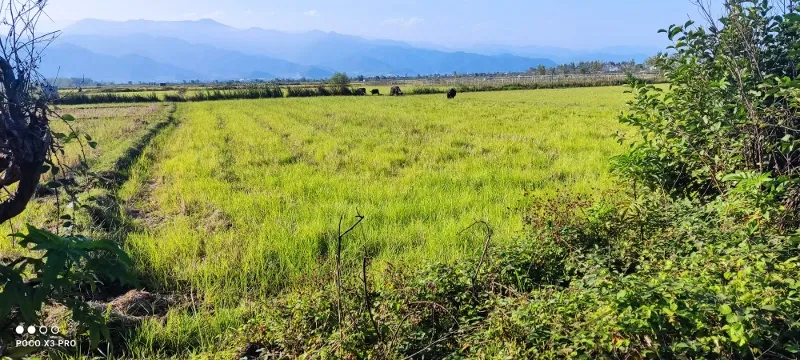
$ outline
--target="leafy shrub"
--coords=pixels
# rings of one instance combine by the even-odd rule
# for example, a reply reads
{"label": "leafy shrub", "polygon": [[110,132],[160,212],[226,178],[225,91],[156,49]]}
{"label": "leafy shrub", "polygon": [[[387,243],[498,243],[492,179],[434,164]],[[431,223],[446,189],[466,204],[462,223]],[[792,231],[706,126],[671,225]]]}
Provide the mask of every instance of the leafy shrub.
{"label": "leafy shrub", "polygon": [[204,92],[198,92],[192,96],[184,97],[185,101],[206,101],[221,100],[244,99],[277,98],[283,98],[283,91],[278,86],[251,86],[249,87],[226,90],[208,90]]}
{"label": "leafy shrub", "polygon": [[[38,316],[44,304],[59,303],[65,306],[71,311],[73,320],[79,324],[78,334],[89,333],[93,347],[97,345],[101,336],[109,338],[108,331],[105,327],[102,312],[93,308],[82,299],[85,292],[79,286],[95,287],[103,281],[118,281],[124,284],[134,284],[126,268],[131,265],[131,260],[114,241],[106,240],[91,240],[79,235],[60,236],[28,225],[26,234],[18,233],[10,236],[20,239],[19,246],[41,252],[41,257],[22,256],[7,264],[0,264],[0,321],[4,324],[20,323],[35,324],[40,323]],[[12,335],[4,333],[0,339]]]}
{"label": "leafy shrub", "polygon": [[[210,88],[205,91],[200,91],[191,95],[187,95],[187,91],[183,88],[178,90],[178,94],[166,94],[163,101],[175,102],[198,101],[230,100],[237,99],[283,98],[283,93],[279,86],[248,86],[246,87],[230,87]],[[114,93],[88,94],[84,93],[70,93],[60,98],[58,103],[64,105],[111,103],[156,102],[162,101],[156,93],[144,95],[139,94],[129,95],[122,95]]]}
{"label": "leafy shrub", "polygon": [[114,93],[88,94],[81,92],[74,92],[61,96],[56,102],[57,104],[66,105],[92,104],[107,103],[129,103],[152,102],[156,102],[160,101],[156,93],[152,93],[145,95],[141,94],[127,95],[121,95]]}
{"label": "leafy shrub", "polygon": [[316,96],[316,89],[307,87],[291,86],[287,88],[287,97],[311,97]]}
{"label": "leafy shrub", "polygon": [[410,92],[410,94],[414,95],[435,94],[441,94],[446,92],[447,91],[439,88],[431,87],[414,87]]}
{"label": "leafy shrub", "polygon": [[347,74],[345,73],[339,72],[335,72],[331,77],[328,82],[330,84],[334,86],[335,87],[345,88],[349,86],[351,81]]}
{"label": "leafy shrub", "polygon": [[329,86],[307,87],[291,86],[287,88],[287,97],[307,97],[330,96],[354,96],[358,94],[353,88],[346,86]]}
{"label": "leafy shrub", "polygon": [[[528,219],[537,229],[528,240],[490,250],[488,257],[454,264],[434,264],[421,269],[389,268],[380,285],[370,285],[365,292],[361,276],[354,275],[342,286],[343,322],[338,322],[336,284],[322,281],[284,295],[264,307],[241,331],[239,341],[258,345],[267,354],[295,357],[311,354],[360,358],[447,357],[487,358],[634,357],[746,357],[751,356],[794,357],[800,349],[799,299],[795,296],[800,282],[800,234],[784,236],[764,228],[757,230],[726,215],[735,204],[719,201],[705,204],[654,194],[617,203],[599,203],[588,208],[581,202],[567,206],[570,211]],[[551,227],[537,228],[540,223],[550,223]],[[629,209],[637,209],[637,215],[632,217]]]}
{"label": "leafy shrub", "polygon": [[[800,40],[800,16],[794,8],[785,16],[775,14],[767,2],[734,1],[727,5],[728,14],[719,25],[713,24],[707,28],[694,26],[692,22],[662,30],[673,42],[674,54],[660,56],[656,63],[671,84],[667,90],[637,82],[632,83],[636,98],[622,121],[639,129],[640,137],[629,153],[616,159],[617,171],[651,188],[660,188],[675,196],[711,197],[725,193],[740,184],[742,179],[767,174],[771,181],[761,183],[760,189],[772,188],[786,194],[797,186],[797,172],[800,163],[800,119],[798,115],[800,92],[796,78],[798,55],[796,45]],[[789,200],[785,205],[797,202],[798,198],[789,199],[779,194],[778,200]]]}

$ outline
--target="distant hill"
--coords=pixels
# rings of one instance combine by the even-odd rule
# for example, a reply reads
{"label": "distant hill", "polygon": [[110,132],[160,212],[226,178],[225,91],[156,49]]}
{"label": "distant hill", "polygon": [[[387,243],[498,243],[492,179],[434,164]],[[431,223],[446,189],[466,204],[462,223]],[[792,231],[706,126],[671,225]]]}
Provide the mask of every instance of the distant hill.
{"label": "distant hill", "polygon": [[656,48],[640,47],[610,47],[594,50],[576,50],[554,47],[524,46],[488,45],[475,45],[462,50],[488,55],[509,54],[526,57],[546,57],[555,61],[560,64],[572,62],[591,61],[609,61],[618,62],[635,60],[638,63],[642,63],[650,57],[656,54],[660,49]]}
{"label": "distant hill", "polygon": [[101,54],[120,56],[131,53],[150,58],[156,61],[185,69],[202,75],[201,78],[207,80],[218,80],[252,78],[251,74],[260,74],[260,78],[298,78],[302,77],[313,78],[326,78],[332,75],[332,71],[312,66],[301,65],[288,61],[261,55],[251,55],[200,44],[194,44],[174,38],[141,34],[114,36],[84,35],[65,35],[59,41],[80,46]]}
{"label": "distant hill", "polygon": [[[521,71],[540,65],[555,66],[555,62],[548,59],[505,54],[479,54],[468,52],[451,52],[419,48],[403,42],[388,40],[373,40],[330,32],[313,31],[302,33],[291,33],[257,28],[236,29],[209,19],[194,21],[161,21],[135,20],[120,22],[86,19],[66,28],[56,44],[62,46],[60,51],[92,52],[94,56],[100,55],[123,58],[131,56],[150,59],[157,70],[153,75],[144,69],[124,69],[129,63],[96,63],[109,68],[87,69],[85,76],[100,79],[92,71],[108,74],[140,74],[152,78],[219,80],[259,77],[305,78],[327,78],[335,71],[344,71],[351,75],[407,75],[442,73],[508,72]],[[160,74],[170,66],[173,74]],[[48,51],[49,62],[57,62]],[[119,80],[144,80],[143,77]],[[75,54],[66,54],[68,58],[75,58]],[[70,66],[77,69],[77,63]]]}
{"label": "distant hill", "polygon": [[69,44],[54,44],[47,48],[40,66],[40,72],[49,78],[53,78],[57,75],[62,78],[71,77],[88,77],[100,81],[108,81],[123,82],[131,80],[154,82],[168,82],[202,78],[202,74],[179,67],[159,62],[144,56],[134,55],[111,56],[96,53],[84,48]]}

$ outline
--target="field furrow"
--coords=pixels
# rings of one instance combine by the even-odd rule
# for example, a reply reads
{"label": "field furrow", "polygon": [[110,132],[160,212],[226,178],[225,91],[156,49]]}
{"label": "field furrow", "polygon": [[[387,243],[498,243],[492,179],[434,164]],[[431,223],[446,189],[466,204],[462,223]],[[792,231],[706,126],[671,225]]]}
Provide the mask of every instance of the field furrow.
{"label": "field furrow", "polygon": [[147,206],[160,222],[149,230],[130,235],[126,245],[165,290],[187,287],[200,290],[211,303],[267,295],[330,264],[339,218],[350,219],[358,212],[367,218],[344,245],[343,256],[351,266],[364,253],[377,258],[377,264],[398,261],[449,261],[481,252],[482,234],[458,233],[477,219],[492,224],[498,239],[512,239],[521,233],[523,210],[529,196],[564,191],[588,192],[593,188],[606,189],[612,186],[606,160],[620,150],[614,133],[622,128],[614,119],[626,99],[620,87],[468,94],[448,102],[440,96],[254,100],[179,104],[176,117],[179,124],[168,138],[162,138],[150,172]]}

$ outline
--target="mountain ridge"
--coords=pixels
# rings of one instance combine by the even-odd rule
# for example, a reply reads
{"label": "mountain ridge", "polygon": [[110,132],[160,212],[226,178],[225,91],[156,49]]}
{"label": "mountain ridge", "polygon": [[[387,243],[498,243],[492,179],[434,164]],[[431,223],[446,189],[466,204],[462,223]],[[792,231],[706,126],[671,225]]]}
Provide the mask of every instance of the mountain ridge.
{"label": "mountain ridge", "polygon": [[[517,72],[541,65],[552,67],[558,65],[546,53],[533,51],[537,47],[479,46],[471,48],[454,48],[445,50],[390,39],[370,39],[358,36],[316,30],[294,33],[255,27],[240,29],[209,19],[178,21],[135,20],[115,21],[96,19],[83,19],[65,28],[56,45],[75,45],[71,49],[92,59],[97,68],[84,68],[74,60],[75,54],[67,54],[69,47],[61,47],[59,55],[69,60],[63,71],[70,74],[86,70],[85,76],[107,81],[126,81],[120,77],[126,74],[141,76],[128,81],[141,81],[147,79],[176,79],[169,81],[191,80],[183,77],[192,75],[199,80],[215,80],[250,79],[254,74],[285,78],[308,78],[319,79],[328,77],[335,71],[342,71],[352,75],[374,76],[379,75],[398,76],[424,74]],[[123,69],[133,64],[145,64],[153,69]],[[569,55],[571,50],[563,49],[552,58],[562,59]],[[59,61],[51,57],[47,66]],[[148,62],[132,56],[147,58]]]}

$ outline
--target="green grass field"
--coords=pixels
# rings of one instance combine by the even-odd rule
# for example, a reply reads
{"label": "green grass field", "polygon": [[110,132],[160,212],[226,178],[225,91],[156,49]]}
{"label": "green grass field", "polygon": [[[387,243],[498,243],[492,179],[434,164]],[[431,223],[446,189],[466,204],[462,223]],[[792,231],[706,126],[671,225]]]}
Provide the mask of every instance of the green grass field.
{"label": "green grass field", "polygon": [[449,102],[443,96],[287,99],[179,104],[176,117],[180,125],[167,136],[158,137],[149,161],[134,169],[132,180],[123,188],[122,197],[143,210],[149,231],[129,235],[126,246],[141,267],[163,289],[196,289],[210,302],[230,301],[267,295],[330,263],[340,217],[347,225],[358,212],[367,218],[344,245],[343,258],[353,260],[365,252],[374,256],[379,264],[390,262],[451,261],[480,251],[483,240],[479,233],[468,237],[457,233],[478,219],[492,224],[498,241],[510,240],[520,233],[527,196],[565,190],[589,193],[591,189],[612,187],[606,160],[620,151],[614,132],[621,129],[615,119],[626,99],[621,88],[602,88],[465,94]]}
{"label": "green grass field", "polygon": [[[110,104],[106,105],[82,106],[67,106],[58,108],[56,113],[73,115],[77,120],[73,123],[76,130],[90,134],[93,140],[99,144],[94,150],[84,143],[82,149],[76,141],[67,145],[65,154],[57,160],[74,167],[78,161],[78,155],[81,151],[85,153],[88,164],[93,172],[101,172],[114,171],[117,164],[136,143],[149,132],[153,132],[158,125],[166,120],[173,104],[138,104],[133,106],[120,104]],[[34,199],[21,215],[1,225],[2,234],[10,234],[23,228],[28,223],[57,232],[56,199],[53,195]],[[0,242],[0,257],[10,257],[23,250],[9,240]],[[65,133],[69,132],[64,123],[53,120],[53,130]],[[79,230],[94,235],[91,227],[82,224]],[[43,183],[51,179],[51,174],[43,174]],[[96,189],[94,193],[103,192],[105,189]],[[71,208],[68,213],[78,213]],[[62,203],[67,200],[61,198]]]}
{"label": "green grass field", "polygon": [[[76,115],[76,126],[90,133],[100,145],[87,153],[93,171],[122,171],[125,181],[118,186],[93,190],[92,195],[113,198],[120,206],[119,215],[131,224],[110,235],[86,224],[77,230],[96,237],[108,236],[121,241],[134,260],[135,270],[147,290],[192,296],[191,304],[172,308],[165,317],[148,319],[132,335],[127,344],[132,355],[144,358],[161,357],[164,351],[194,351],[229,354],[236,349],[218,348],[227,329],[239,326],[250,316],[248,304],[261,303],[287,287],[302,287],[308,277],[324,276],[332,267],[340,218],[346,228],[360,212],[366,219],[343,242],[342,260],[346,268],[357,268],[364,253],[373,257],[372,270],[377,277],[388,264],[413,266],[433,262],[451,262],[480,255],[484,240],[482,231],[459,232],[480,219],[492,225],[496,243],[511,242],[525,235],[523,220],[534,196],[551,196],[560,190],[594,195],[615,185],[606,160],[622,151],[615,133],[626,130],[615,120],[629,97],[622,87],[464,93],[449,102],[442,94],[404,97],[335,97],[221,101],[171,104],[125,104],[64,107],[60,112]],[[2,226],[7,234],[28,223],[54,230],[55,209],[53,196],[36,199],[22,216]],[[129,168],[119,169],[119,163],[147,138],[138,160]],[[0,257],[11,258],[23,251],[10,240],[0,242]],[[65,161],[73,161],[76,148],[71,148]],[[160,128],[172,116],[176,122]],[[85,215],[77,217],[85,223],[90,219]]]}

